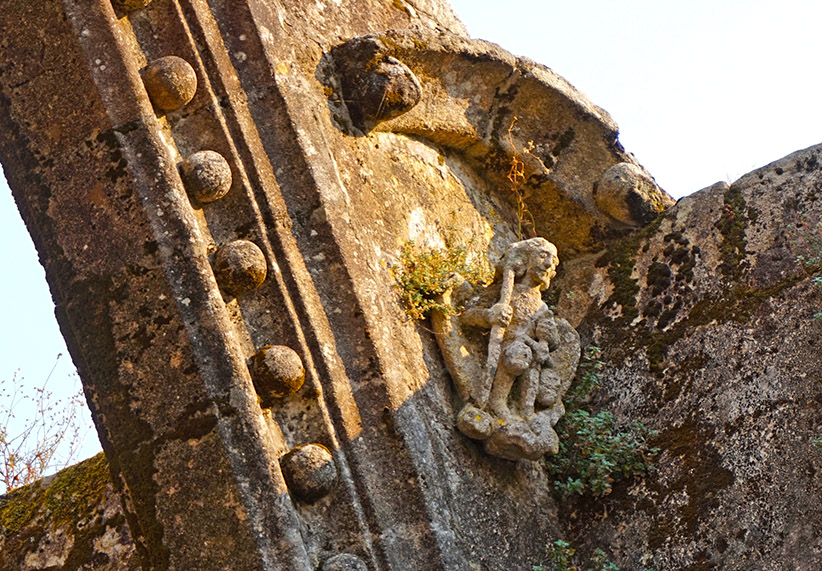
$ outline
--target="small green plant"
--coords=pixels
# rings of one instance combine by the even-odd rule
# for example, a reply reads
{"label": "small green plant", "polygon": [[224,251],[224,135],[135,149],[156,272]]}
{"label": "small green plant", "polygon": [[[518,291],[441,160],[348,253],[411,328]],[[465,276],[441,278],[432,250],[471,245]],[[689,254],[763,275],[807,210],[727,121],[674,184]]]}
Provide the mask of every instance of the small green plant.
{"label": "small green plant", "polygon": [[[822,293],[822,224],[819,223],[814,226],[810,225],[807,220],[803,220],[802,224],[793,228],[802,240],[794,240],[794,244],[804,249],[805,253],[797,256],[797,261],[810,277],[812,282]],[[822,311],[816,311],[813,316],[813,321],[822,321]]]}
{"label": "small green plant", "polygon": [[567,409],[570,410],[576,409],[589,400],[592,392],[600,388],[599,376],[604,364],[600,359],[601,351],[599,347],[591,345],[585,348],[577,370],[576,377],[563,399]]}
{"label": "small green plant", "polygon": [[422,250],[412,242],[407,242],[401,249],[399,267],[393,270],[399,294],[406,313],[411,319],[418,320],[425,319],[431,310],[437,310],[447,314],[453,313],[453,308],[437,302],[435,298],[445,292],[447,285],[447,280],[452,273],[458,273],[472,284],[488,283],[492,277],[490,269],[484,259],[469,261],[467,248],[460,246]]}
{"label": "small green plant", "polygon": [[812,444],[817,448],[818,448],[822,449],[822,437],[821,437],[813,440]]}
{"label": "small green plant", "polygon": [[801,239],[803,249],[806,252],[797,256],[797,260],[801,266],[811,273],[816,273],[822,269],[822,225],[818,224],[812,226],[806,219],[798,226],[793,226]]}
{"label": "small green plant", "polygon": [[611,494],[613,484],[619,480],[645,476],[654,469],[651,463],[660,450],[648,445],[648,439],[655,434],[641,423],[634,423],[624,431],[619,428],[610,412],[601,411],[594,414],[580,407],[589,400],[592,391],[599,388],[599,376],[603,365],[599,358],[599,348],[589,347],[586,351],[581,363],[574,383],[566,395],[567,411],[556,427],[560,442],[558,454],[547,457],[546,462],[554,482],[554,490],[562,499],[574,494],[592,493],[595,497]]}
{"label": "small green plant", "polygon": [[[533,566],[533,571],[619,571],[619,567],[608,559],[606,553],[601,549],[595,550],[589,562],[590,566],[582,567],[575,564],[573,560],[576,550],[567,542],[563,540],[557,540],[547,546],[547,558],[549,562],[549,566],[541,565],[537,565]],[[643,571],[653,571],[647,569]]]}

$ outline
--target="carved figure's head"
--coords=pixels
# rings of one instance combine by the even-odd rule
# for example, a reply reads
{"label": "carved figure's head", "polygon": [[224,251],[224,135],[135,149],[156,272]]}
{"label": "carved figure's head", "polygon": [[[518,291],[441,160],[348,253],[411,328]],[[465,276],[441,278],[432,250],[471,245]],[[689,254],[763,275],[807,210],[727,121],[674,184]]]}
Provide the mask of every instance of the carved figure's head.
{"label": "carved figure's head", "polygon": [[501,261],[502,272],[513,271],[515,276],[519,280],[524,278],[527,283],[544,290],[550,285],[550,281],[556,274],[556,268],[559,263],[556,246],[542,237],[537,237],[511,244],[507,250]]}
{"label": "carved figure's head", "polygon": [[503,351],[501,357],[500,366],[512,375],[517,376],[525,372],[530,366],[532,359],[532,350],[523,342],[519,341],[515,341],[508,344]]}

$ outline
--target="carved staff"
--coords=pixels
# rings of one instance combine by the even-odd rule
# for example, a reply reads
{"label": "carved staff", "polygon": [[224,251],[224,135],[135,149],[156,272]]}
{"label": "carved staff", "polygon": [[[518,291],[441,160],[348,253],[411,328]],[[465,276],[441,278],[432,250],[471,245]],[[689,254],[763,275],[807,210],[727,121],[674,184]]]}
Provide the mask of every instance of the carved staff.
{"label": "carved staff", "polygon": [[[485,369],[485,373],[478,397],[477,405],[481,408],[487,404],[494,379],[499,365],[501,344],[503,339],[506,327],[498,324],[494,324],[490,332],[487,357]],[[504,269],[500,298],[497,305],[510,305],[514,287],[515,277],[515,272],[513,268],[509,267]]]}

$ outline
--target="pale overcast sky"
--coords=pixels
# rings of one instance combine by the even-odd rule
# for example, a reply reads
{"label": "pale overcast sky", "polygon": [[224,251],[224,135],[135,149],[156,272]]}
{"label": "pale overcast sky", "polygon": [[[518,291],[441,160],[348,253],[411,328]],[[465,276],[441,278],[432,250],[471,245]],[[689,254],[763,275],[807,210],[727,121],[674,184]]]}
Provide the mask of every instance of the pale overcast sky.
{"label": "pale overcast sky", "polygon": [[[732,181],[750,170],[822,140],[821,88],[819,59],[822,52],[822,1],[692,0],[685,2],[658,0],[452,0],[452,4],[472,36],[493,41],[516,55],[526,56],[555,70],[612,115],[621,128],[621,141],[673,196],[681,197],[720,180]],[[5,186],[0,184],[0,251],[6,270],[0,284],[0,379],[9,379],[18,368],[29,383],[41,384],[58,354],[66,352],[53,317],[53,307],[36,254]],[[73,384],[71,362],[65,354],[50,385],[52,389]],[[85,456],[98,450],[92,434]]]}

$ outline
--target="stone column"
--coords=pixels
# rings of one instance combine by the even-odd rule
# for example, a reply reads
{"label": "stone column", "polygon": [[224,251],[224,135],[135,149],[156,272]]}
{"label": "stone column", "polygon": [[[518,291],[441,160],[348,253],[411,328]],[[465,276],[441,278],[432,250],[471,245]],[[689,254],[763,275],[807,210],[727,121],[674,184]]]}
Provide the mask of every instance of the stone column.
{"label": "stone column", "polygon": [[536,561],[557,520],[547,484],[537,465],[490,458],[453,428],[453,392],[430,334],[404,319],[393,293],[390,266],[407,239],[438,241],[446,228],[494,254],[516,237],[512,196],[500,191],[509,162],[533,138],[537,147],[526,159],[537,231],[556,241],[562,256],[591,250],[630,225],[598,210],[593,184],[609,167],[634,160],[620,148],[612,120],[548,70],[515,58],[488,44],[469,42],[449,8],[439,1],[295,0],[1,0],[0,16],[0,156],[21,213],[36,243],[57,307],[58,319],[77,367],[132,531],[146,569],[493,569],[523,567]]}

